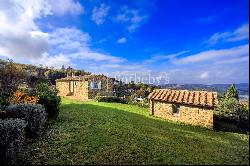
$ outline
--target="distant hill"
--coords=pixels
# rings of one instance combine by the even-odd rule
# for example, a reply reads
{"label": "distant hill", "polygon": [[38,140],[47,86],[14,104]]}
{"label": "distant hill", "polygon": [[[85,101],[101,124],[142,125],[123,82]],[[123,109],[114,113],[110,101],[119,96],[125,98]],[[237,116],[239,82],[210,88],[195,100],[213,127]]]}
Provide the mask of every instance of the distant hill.
{"label": "distant hill", "polygon": [[70,74],[70,77],[73,73],[76,76],[84,75],[88,75],[92,73],[89,72],[84,71],[86,70],[80,70],[72,68],[69,65],[66,69],[63,65],[61,69],[56,69],[52,67],[49,68],[49,67],[39,65],[39,66],[28,64],[26,64],[16,63],[11,60],[1,60],[0,58],[0,67],[5,65],[9,63],[13,63],[13,64],[26,72],[29,77],[31,82],[34,82],[40,79],[45,79],[49,81],[54,85],[56,79],[63,78]]}
{"label": "distant hill", "polygon": [[[214,84],[210,85],[200,84],[165,84],[167,85],[163,85],[159,86],[162,88],[179,89],[197,90],[201,90],[214,91],[218,92],[221,95],[225,93],[228,88],[229,88],[231,84]],[[249,98],[249,84],[247,83],[241,83],[239,84],[235,84],[236,87],[238,91],[240,99],[241,98]]]}
{"label": "distant hill", "polygon": [[[53,85],[54,84],[54,80],[60,78],[65,77],[68,73],[70,76],[72,71],[73,72],[77,75],[87,75],[92,73],[88,72],[87,72],[83,70],[79,70],[69,67],[65,70],[63,65],[62,69],[55,69],[46,67],[38,66],[27,64],[14,63],[22,68],[32,75],[35,75],[41,77],[48,77],[49,81],[50,79]],[[161,88],[179,89],[198,90],[217,91],[220,95],[224,94],[231,84],[214,84],[210,85],[200,84],[167,84],[163,85],[157,86]],[[249,84],[247,83],[242,83],[238,84],[235,84],[236,87],[238,91],[240,98],[249,98]],[[6,64],[8,61],[0,59],[0,66]]]}

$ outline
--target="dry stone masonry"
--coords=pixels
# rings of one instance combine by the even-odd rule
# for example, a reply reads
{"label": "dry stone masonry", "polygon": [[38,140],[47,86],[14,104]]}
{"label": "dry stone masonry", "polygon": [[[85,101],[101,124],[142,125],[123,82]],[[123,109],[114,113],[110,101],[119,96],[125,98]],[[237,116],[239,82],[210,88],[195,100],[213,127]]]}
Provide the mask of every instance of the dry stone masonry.
{"label": "dry stone masonry", "polygon": [[113,94],[113,85],[114,79],[112,78],[107,77],[103,75],[86,75],[84,76],[77,76],[67,77],[59,79],[56,80],[56,87],[59,91],[59,95],[62,96],[67,96],[74,99],[85,100],[92,99],[96,97],[97,95],[108,96],[112,96]]}
{"label": "dry stone masonry", "polygon": [[149,96],[150,104],[150,114],[155,116],[174,121],[178,121],[192,125],[204,127],[209,128],[213,128],[213,111],[217,104],[218,103],[217,94],[216,92],[198,91],[179,90],[163,89],[159,89],[161,90],[156,90],[152,92]]}

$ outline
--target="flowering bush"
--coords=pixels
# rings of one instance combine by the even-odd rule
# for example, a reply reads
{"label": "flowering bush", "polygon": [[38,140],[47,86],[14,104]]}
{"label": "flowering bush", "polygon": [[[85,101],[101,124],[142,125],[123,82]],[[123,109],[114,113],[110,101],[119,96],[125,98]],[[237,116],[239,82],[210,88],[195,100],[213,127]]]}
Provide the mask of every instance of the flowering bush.
{"label": "flowering bush", "polygon": [[20,90],[18,90],[10,97],[9,102],[11,104],[17,104],[21,103],[28,104],[36,104],[38,101],[38,97],[34,96],[31,96],[25,93]]}

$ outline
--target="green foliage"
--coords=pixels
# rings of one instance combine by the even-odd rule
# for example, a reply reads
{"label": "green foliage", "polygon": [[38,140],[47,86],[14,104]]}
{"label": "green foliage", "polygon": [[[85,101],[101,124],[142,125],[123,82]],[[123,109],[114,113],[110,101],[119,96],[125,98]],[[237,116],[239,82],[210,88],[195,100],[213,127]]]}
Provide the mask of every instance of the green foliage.
{"label": "green foliage", "polygon": [[239,129],[240,130],[244,130],[249,131],[249,108],[239,102],[237,95],[238,96],[237,90],[235,89],[233,85],[228,89],[228,90],[224,97],[219,98],[219,102],[217,107],[215,113],[218,118],[218,121],[224,121],[231,124],[225,126],[229,126],[231,129],[232,124],[235,124]]}
{"label": "green foliage", "polygon": [[25,133],[24,129],[26,125],[25,121],[18,119],[9,119],[5,120],[0,120],[0,163],[4,165],[25,164],[25,163],[27,156],[27,151],[25,141]]}
{"label": "green foliage", "polygon": [[54,81],[57,79],[63,78],[67,76],[66,75],[65,71],[61,70],[49,70],[45,72],[45,77],[50,80],[51,84],[55,85],[56,82]]}
{"label": "green foliage", "polygon": [[238,92],[234,84],[232,84],[227,91],[225,95],[226,98],[234,98],[238,100],[239,99]]}
{"label": "green foliage", "polygon": [[123,81],[116,81],[114,86],[115,94],[115,95],[119,97],[123,97],[126,96],[126,97],[130,96],[134,94],[138,94],[136,95],[139,96],[143,98],[146,98],[153,90],[157,88],[156,86],[146,84],[142,83],[137,83],[131,82],[127,84],[122,82]]}
{"label": "green foliage", "polygon": [[241,106],[238,100],[234,98],[224,98],[220,100],[217,108],[217,113],[221,116],[226,117],[232,119],[237,119],[237,115],[241,112]]}
{"label": "green foliage", "polygon": [[[19,74],[22,72],[29,73],[26,78],[25,83],[29,85],[30,87],[34,87],[36,85],[34,84],[43,83],[49,83],[54,85],[55,83],[55,79],[57,79],[65,77],[67,75],[71,76],[73,72],[76,76],[79,75],[88,75],[92,73],[88,72],[87,72],[83,70],[77,70],[70,67],[69,66],[66,70],[64,66],[60,69],[56,69],[45,67],[44,67],[41,65],[37,66],[24,64],[15,63],[11,61],[8,61],[0,60],[0,73],[2,72],[1,70],[7,66],[11,64],[13,66],[18,69],[20,73]],[[16,79],[17,81],[18,82],[14,81],[14,83],[24,82],[21,80],[23,79]],[[0,82],[1,80],[2,79],[0,75]],[[5,77],[8,78],[8,79],[13,77]],[[4,73],[8,73],[10,72],[6,72]],[[3,76],[5,75],[0,74]]]}
{"label": "green foliage", "polygon": [[124,103],[128,103],[128,101],[126,99],[118,97],[110,96],[96,96],[95,99],[96,101],[101,102],[109,102]]}
{"label": "green foliage", "polygon": [[249,135],[227,132],[216,132],[212,130],[196,127],[174,123],[149,115],[148,109],[126,104],[98,102],[93,101],[83,102],[62,98],[62,105],[59,117],[56,119],[44,138],[31,146],[33,160],[32,164],[37,165],[41,164],[50,165],[67,165],[71,164],[78,165],[164,165],[170,164],[175,165],[221,165],[249,164]]}
{"label": "green foliage", "polygon": [[26,76],[26,74],[24,70],[17,65],[11,61],[9,61],[0,65],[0,109],[5,109],[3,108],[9,105],[8,98],[13,94],[11,93],[15,92],[19,85],[25,80]]}
{"label": "green foliage", "polygon": [[41,83],[36,85],[34,90],[31,93],[38,97],[39,98],[38,103],[44,106],[49,118],[56,118],[58,115],[60,110],[60,106],[61,100],[60,96],[58,96],[58,91],[56,88],[45,83]]}
{"label": "green foliage", "polygon": [[7,115],[7,117],[12,118],[18,118],[26,121],[27,122],[26,131],[27,136],[33,138],[37,138],[41,135],[43,130],[45,126],[46,118],[46,114],[45,110],[43,106],[39,104],[35,105],[36,104],[19,104],[15,105],[11,105],[7,107],[5,111]]}
{"label": "green foliage", "polygon": [[132,94],[132,95],[128,97],[128,103],[134,105],[140,106],[141,107],[148,108],[149,107],[149,103],[147,98],[144,98],[140,100],[136,99],[138,98],[138,95],[136,93]]}

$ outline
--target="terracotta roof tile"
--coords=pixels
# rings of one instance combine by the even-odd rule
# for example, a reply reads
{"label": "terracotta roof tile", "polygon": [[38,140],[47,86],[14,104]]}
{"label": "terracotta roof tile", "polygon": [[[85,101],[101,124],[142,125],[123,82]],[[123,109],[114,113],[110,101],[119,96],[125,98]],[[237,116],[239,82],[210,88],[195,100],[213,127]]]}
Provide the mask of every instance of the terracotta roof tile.
{"label": "terracotta roof tile", "polygon": [[[63,78],[58,79],[55,81],[79,81],[83,80],[96,79],[103,78],[107,78],[109,77],[107,77],[104,75],[96,75],[92,74],[94,75],[90,75],[78,76],[72,76],[74,77],[71,76]],[[113,79],[111,78],[109,78],[109,79]]]}
{"label": "terracotta roof tile", "polygon": [[159,90],[154,90],[149,96],[148,98],[150,99],[169,102],[175,103],[186,104],[196,106],[212,107],[216,107],[218,103],[217,94],[217,92],[199,91],[178,90],[165,89],[157,89]]}

